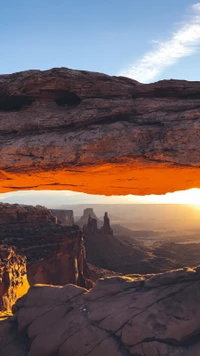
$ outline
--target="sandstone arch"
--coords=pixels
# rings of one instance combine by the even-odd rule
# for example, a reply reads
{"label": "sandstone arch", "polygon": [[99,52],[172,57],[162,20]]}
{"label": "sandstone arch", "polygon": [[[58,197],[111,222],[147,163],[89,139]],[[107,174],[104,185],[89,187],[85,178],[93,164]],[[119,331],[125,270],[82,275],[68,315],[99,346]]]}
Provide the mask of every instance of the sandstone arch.
{"label": "sandstone arch", "polygon": [[0,76],[0,192],[24,189],[65,189],[85,192],[93,194],[140,194],[160,194],[172,191],[200,187],[200,82],[192,82],[172,80],[145,85],[124,77],[110,77],[104,74],[72,70],[64,68],[56,68],[46,71],[28,71]]}
{"label": "sandstone arch", "polygon": [[[200,187],[199,153],[200,147],[200,82],[164,81],[148,85],[144,85],[126,78],[110,77],[102,74],[77,71],[61,68],[42,72],[38,71],[30,71],[0,76],[0,192],[23,189],[68,189],[97,194],[159,194],[175,190],[196,187]],[[27,295],[18,301],[13,310],[16,316],[0,323],[1,345],[1,354],[6,356],[28,354],[35,356],[52,354],[63,355],[74,353],[81,356],[106,354],[123,356],[128,355],[153,356],[157,354],[164,356],[192,356],[200,353],[199,329],[200,276],[199,267],[192,269],[185,269],[157,275],[138,276],[134,278],[109,278],[98,282],[94,289],[88,292],[83,288],[68,285],[64,287],[37,286],[30,289]],[[49,329],[52,333],[49,339]]]}

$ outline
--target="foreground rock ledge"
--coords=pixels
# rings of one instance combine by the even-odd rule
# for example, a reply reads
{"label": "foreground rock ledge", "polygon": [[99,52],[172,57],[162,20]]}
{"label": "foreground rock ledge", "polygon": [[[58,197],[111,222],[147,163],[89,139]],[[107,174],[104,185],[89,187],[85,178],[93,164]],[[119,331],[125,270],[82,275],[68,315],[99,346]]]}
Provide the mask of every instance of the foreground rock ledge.
{"label": "foreground rock ledge", "polygon": [[75,355],[80,356],[100,356],[104,355],[115,356],[153,356],[157,355],[166,356],[192,356],[200,354],[200,311],[199,307],[200,299],[200,267],[193,269],[183,269],[162,274],[134,278],[116,277],[99,280],[94,288],[88,292],[83,288],[72,285],[68,285],[64,287],[38,286],[31,287],[27,295],[18,300],[13,309],[14,316],[0,323],[0,332],[3,337],[0,342],[1,356],[13,356],[13,349],[15,356],[27,355],[34,356],[48,356],[52,355],[63,356]]}
{"label": "foreground rock ledge", "polygon": [[46,71],[28,71],[0,76],[0,192],[24,189],[64,189],[96,194],[158,194],[200,186],[200,82],[192,82],[172,80],[145,85],[124,77],[110,77],[104,74],[60,68]]}

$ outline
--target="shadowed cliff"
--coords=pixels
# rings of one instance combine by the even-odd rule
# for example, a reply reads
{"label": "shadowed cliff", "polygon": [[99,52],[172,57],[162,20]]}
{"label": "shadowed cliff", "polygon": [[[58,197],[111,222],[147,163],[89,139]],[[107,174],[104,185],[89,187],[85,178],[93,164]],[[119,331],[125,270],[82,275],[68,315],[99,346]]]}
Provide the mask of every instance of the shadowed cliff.
{"label": "shadowed cliff", "polygon": [[0,203],[0,245],[15,246],[17,252],[26,257],[27,261],[27,274],[30,285],[37,283],[45,283],[59,285],[64,285],[68,283],[73,283],[85,287],[89,287],[93,284],[89,279],[88,269],[85,257],[85,250],[82,232],[78,226],[65,226],[58,222],[56,217],[47,208],[40,206],[35,207],[27,205],[23,205],[13,204],[14,205]]}

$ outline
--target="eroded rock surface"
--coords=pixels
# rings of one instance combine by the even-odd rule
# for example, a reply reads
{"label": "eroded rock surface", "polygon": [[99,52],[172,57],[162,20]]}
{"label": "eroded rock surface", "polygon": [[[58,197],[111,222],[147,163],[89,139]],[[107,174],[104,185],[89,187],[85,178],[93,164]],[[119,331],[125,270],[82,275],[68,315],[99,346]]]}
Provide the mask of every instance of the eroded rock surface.
{"label": "eroded rock surface", "polygon": [[85,255],[85,249],[82,232],[78,226],[64,226],[57,222],[57,218],[47,209],[41,206],[33,207],[33,206],[13,204],[14,205],[0,203],[0,243],[10,246],[15,246],[19,252],[27,258],[27,269],[28,279],[30,284],[39,283],[44,283],[60,285],[64,285],[68,283],[72,283],[87,287],[91,286],[91,282],[88,279],[88,270]]}
{"label": "eroded rock surface", "polygon": [[99,227],[101,227],[103,223],[96,215],[93,209],[94,208],[86,208],[85,210],[84,208],[83,214],[80,219],[79,218],[76,222],[76,224],[80,227],[82,228],[85,227],[83,226],[88,224],[88,221],[89,217],[94,220],[96,220],[96,224],[97,224],[96,228]]}
{"label": "eroded rock surface", "polygon": [[0,192],[23,189],[67,189],[99,194],[158,194],[200,186],[200,160],[199,156],[200,146],[200,82],[192,82],[176,80],[161,81],[151,84],[141,84],[133,80],[121,77],[110,77],[104,74],[72,70],[63,68],[45,71],[28,71],[0,76]]}
{"label": "eroded rock surface", "polygon": [[51,209],[53,215],[57,217],[57,219],[63,224],[61,225],[71,226],[75,225],[73,210],[57,209]]}
{"label": "eroded rock surface", "polygon": [[[131,355],[136,356],[196,356],[200,354],[200,313],[199,309],[200,297],[200,268],[173,271],[168,273],[151,276],[142,276],[135,278],[116,277],[99,280],[94,288],[88,292],[83,288],[71,285],[62,287],[42,286],[35,286],[30,289],[27,295],[18,300],[13,309],[14,313],[14,319],[11,323],[18,323],[18,335],[27,335],[30,342],[30,356],[48,356],[52,355],[64,356],[68,355],[87,356],[100,356],[104,355],[115,356]],[[1,356],[12,356],[8,347],[13,347],[14,341],[8,346],[2,339],[1,346]],[[0,332],[6,324],[0,326]]]}
{"label": "eroded rock surface", "polygon": [[22,333],[18,333],[18,326],[16,320],[15,322],[11,316],[10,318],[6,320],[1,320],[0,318],[0,354],[3,356],[7,355],[8,356],[29,356],[29,341],[27,336]]}
{"label": "eroded rock surface", "polygon": [[17,254],[13,248],[4,245],[0,245],[0,314],[7,313],[11,312],[12,305],[16,302],[16,300],[26,293],[29,287],[29,284],[27,279],[26,270],[26,259],[24,256]]}

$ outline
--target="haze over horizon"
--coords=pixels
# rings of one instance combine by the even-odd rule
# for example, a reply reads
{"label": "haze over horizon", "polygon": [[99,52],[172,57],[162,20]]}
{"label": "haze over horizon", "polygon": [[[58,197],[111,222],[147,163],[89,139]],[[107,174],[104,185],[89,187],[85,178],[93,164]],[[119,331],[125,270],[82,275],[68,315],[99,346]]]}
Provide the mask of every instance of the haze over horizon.
{"label": "haze over horizon", "polygon": [[61,191],[33,191],[25,191],[11,192],[0,194],[0,202],[12,203],[16,203],[37,205],[46,205],[47,207],[51,207],[63,205],[88,204],[184,204],[195,205],[200,208],[200,189],[195,188],[184,191],[180,191],[163,195],[136,196],[132,195],[122,196],[113,196],[95,195],[78,192],[68,191],[65,190]]}

